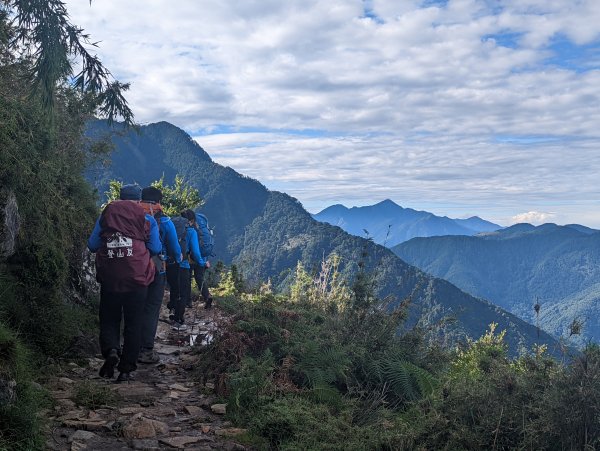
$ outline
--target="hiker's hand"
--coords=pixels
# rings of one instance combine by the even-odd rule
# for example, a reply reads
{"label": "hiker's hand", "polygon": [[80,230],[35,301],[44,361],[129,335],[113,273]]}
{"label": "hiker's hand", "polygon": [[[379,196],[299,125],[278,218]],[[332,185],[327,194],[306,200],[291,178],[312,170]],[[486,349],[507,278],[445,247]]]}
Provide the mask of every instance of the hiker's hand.
{"label": "hiker's hand", "polygon": [[211,267],[210,262],[207,260],[205,264],[205,266],[207,269]]}

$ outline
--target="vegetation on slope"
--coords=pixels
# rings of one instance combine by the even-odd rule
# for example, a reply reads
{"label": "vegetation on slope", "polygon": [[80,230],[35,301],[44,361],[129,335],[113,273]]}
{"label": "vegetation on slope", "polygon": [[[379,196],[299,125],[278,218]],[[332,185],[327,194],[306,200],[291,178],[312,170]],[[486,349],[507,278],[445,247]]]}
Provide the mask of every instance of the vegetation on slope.
{"label": "vegetation on slope", "polygon": [[213,382],[227,407],[227,416],[237,425],[248,429],[244,441],[260,449],[368,450],[547,449],[598,449],[600,441],[600,347],[590,346],[568,363],[560,363],[546,355],[543,347],[537,347],[519,358],[508,357],[505,331],[498,331],[493,324],[485,335],[459,348],[446,349],[427,341],[422,330],[415,328],[401,335],[396,334],[397,326],[405,318],[402,313],[391,316],[376,307],[379,303],[369,292],[369,278],[359,279],[350,287],[343,283],[333,283],[335,270],[329,266],[328,283],[323,284],[323,272],[307,284],[306,274],[299,270],[289,293],[273,295],[266,284],[258,294],[241,294],[231,282],[221,283],[219,305],[232,316],[208,347],[199,348],[196,372],[199,379]]}
{"label": "vegetation on slope", "polygon": [[[133,117],[120,93],[127,87],[114,81],[99,60],[85,51],[86,36],[70,23],[63,4],[59,1],[33,2],[16,1],[0,1],[0,207],[11,204],[11,223],[5,222],[5,209],[0,224],[0,239],[15,236],[16,246],[0,254],[0,449],[42,449],[36,410],[44,403],[44,394],[32,380],[39,378],[52,360],[68,352],[73,356],[74,345],[94,320],[80,292],[82,249],[97,212],[92,190],[81,174],[94,153],[106,147],[91,145],[83,139],[84,125],[97,110],[111,118],[122,112],[127,122]],[[83,71],[80,75],[71,73],[73,57],[81,57]]]}

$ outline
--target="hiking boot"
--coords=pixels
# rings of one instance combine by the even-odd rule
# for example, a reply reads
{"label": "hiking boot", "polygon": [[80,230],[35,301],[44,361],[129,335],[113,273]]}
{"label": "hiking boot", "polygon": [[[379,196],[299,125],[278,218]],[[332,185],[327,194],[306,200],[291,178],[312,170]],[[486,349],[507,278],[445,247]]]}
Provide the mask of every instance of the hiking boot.
{"label": "hiking boot", "polygon": [[179,332],[188,330],[187,329],[187,325],[183,324],[183,323],[178,321],[174,321],[171,329]]}
{"label": "hiking boot", "polygon": [[100,377],[108,378],[112,378],[114,375],[114,369],[117,364],[119,360],[118,351],[115,349],[111,349],[108,354],[103,365],[100,369],[99,373]]}
{"label": "hiking boot", "polygon": [[135,379],[133,372],[120,372],[116,380],[116,383],[127,382],[134,381]]}
{"label": "hiking boot", "polygon": [[210,297],[206,300],[204,308],[207,309],[211,309],[212,307],[213,298],[211,297]]}
{"label": "hiking boot", "polygon": [[147,364],[154,364],[159,363],[160,359],[157,353],[154,349],[145,349],[140,352],[138,359],[139,364],[140,363]]}

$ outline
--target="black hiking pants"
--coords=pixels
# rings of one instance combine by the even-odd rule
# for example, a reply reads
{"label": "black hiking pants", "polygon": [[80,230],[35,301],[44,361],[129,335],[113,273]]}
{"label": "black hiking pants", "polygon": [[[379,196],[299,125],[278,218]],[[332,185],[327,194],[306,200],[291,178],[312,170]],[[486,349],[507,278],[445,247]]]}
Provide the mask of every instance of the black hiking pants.
{"label": "black hiking pants", "polygon": [[174,309],[174,320],[183,324],[184,318],[185,308],[191,297],[191,280],[190,269],[186,268],[182,268],[177,264],[167,266],[167,279],[170,289],[170,295],[169,308]]}
{"label": "black hiking pants", "polygon": [[117,369],[121,372],[131,372],[137,368],[136,362],[139,354],[141,342],[141,331],[144,307],[147,297],[147,287],[141,287],[138,290],[124,293],[110,292],[101,287],[99,312],[100,328],[100,346],[102,354],[106,359],[111,349],[121,350],[120,329],[122,316],[124,319],[123,344],[120,360]]}
{"label": "black hiking pants", "polygon": [[147,295],[147,300],[144,306],[143,321],[141,335],[141,349],[153,349],[160,311],[164,294],[166,279],[166,275],[164,274],[156,274],[153,282],[149,285]]}
{"label": "black hiking pants", "polygon": [[196,282],[198,288],[201,292],[204,301],[207,302],[210,297],[210,295],[207,283],[205,283],[204,278],[206,267],[198,264],[193,264],[192,267],[194,278]]}
{"label": "black hiking pants", "polygon": [[169,300],[167,306],[170,310],[175,308],[180,296],[179,279],[179,264],[174,263],[172,264],[167,264],[166,271],[166,276],[167,282],[169,286]]}
{"label": "black hiking pants", "polygon": [[175,317],[178,322],[183,324],[184,318],[185,309],[191,300],[191,278],[190,269],[186,268],[179,268],[179,281],[180,295],[178,304],[176,304],[175,309]]}

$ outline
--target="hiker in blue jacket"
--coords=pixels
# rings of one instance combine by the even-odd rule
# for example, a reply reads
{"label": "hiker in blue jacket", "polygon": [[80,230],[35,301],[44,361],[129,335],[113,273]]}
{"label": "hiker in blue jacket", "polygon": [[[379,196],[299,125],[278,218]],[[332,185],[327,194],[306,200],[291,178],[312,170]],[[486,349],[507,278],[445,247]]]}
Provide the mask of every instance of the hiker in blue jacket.
{"label": "hiker in blue jacket", "polygon": [[146,213],[151,215],[157,220],[162,248],[161,252],[155,260],[156,270],[155,279],[148,288],[147,300],[144,309],[141,342],[141,349],[138,362],[150,364],[159,362],[159,357],[154,348],[154,343],[166,282],[166,264],[167,258],[179,264],[182,260],[182,254],[174,224],[169,217],[163,213],[161,203],[163,196],[161,191],[154,187],[150,186],[142,189],[142,200],[140,204],[144,209]]}
{"label": "hiker in blue jacket", "polygon": [[[202,244],[202,229],[198,221],[198,214],[196,214],[193,221],[193,225],[198,234],[201,254],[206,261],[206,265],[200,265],[196,263],[192,263],[191,268],[191,272],[203,299],[205,303],[204,309],[208,309],[212,308],[213,299],[208,288],[208,284],[205,280],[205,273],[208,268],[210,268],[210,263],[208,259],[212,252],[212,246],[205,253],[205,249]],[[188,307],[192,306],[191,302]]]}
{"label": "hiker in blue jacket", "polygon": [[[207,263],[202,257],[200,251],[197,233],[193,226],[193,222],[195,215],[192,210],[185,210],[180,216],[186,220],[185,233],[185,238],[182,248],[183,260],[179,263],[172,263],[167,265],[167,280],[169,284],[171,297],[170,302],[170,307],[175,311],[170,317],[173,321],[173,330],[184,331],[188,328],[184,322],[184,317],[185,309],[191,298],[191,287],[190,260],[206,267]],[[179,243],[183,242],[180,238]]]}
{"label": "hiker in blue jacket", "polygon": [[[160,253],[162,247],[159,236],[157,223],[152,216],[145,214],[139,203],[142,189],[137,185],[124,185],[120,191],[120,200],[112,202],[103,210],[88,240],[88,248],[96,254],[96,266],[97,280],[101,283],[99,314],[100,328],[100,348],[105,361],[100,371],[100,377],[113,378],[115,365],[120,372],[116,382],[132,380],[140,350],[140,345],[143,308],[146,302],[147,291],[155,276],[155,267],[150,256]],[[121,353],[121,321],[124,317],[123,344]]]}

